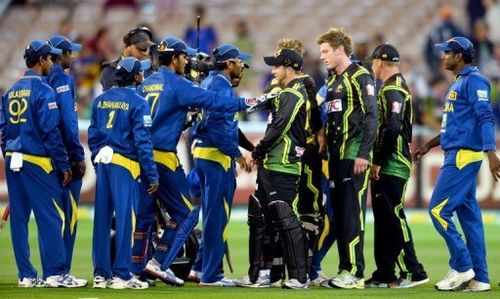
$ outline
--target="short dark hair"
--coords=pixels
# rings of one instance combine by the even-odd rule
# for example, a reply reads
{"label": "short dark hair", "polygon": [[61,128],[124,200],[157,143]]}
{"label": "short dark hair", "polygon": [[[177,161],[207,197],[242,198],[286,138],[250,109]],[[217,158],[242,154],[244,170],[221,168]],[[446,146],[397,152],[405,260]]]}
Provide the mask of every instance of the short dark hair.
{"label": "short dark hair", "polygon": [[182,52],[158,52],[158,56],[159,64],[165,66],[166,66],[170,65],[175,57],[179,57],[181,54],[185,54]]}
{"label": "short dark hair", "polygon": [[134,84],[135,80],[135,76],[137,73],[133,74],[128,74],[125,76],[117,76],[116,81],[117,86],[120,87],[125,87]]}
{"label": "short dark hair", "polygon": [[469,55],[462,53],[463,59],[466,64],[471,64],[473,61],[473,57],[470,55]]}
{"label": "short dark hair", "polygon": [[31,68],[35,66],[39,61],[40,58],[47,60],[49,55],[52,55],[50,54],[44,54],[46,55],[39,56],[35,58],[27,59],[25,61],[27,68]]}
{"label": "short dark hair", "polygon": [[214,65],[215,69],[221,71],[227,68],[228,67],[227,62],[228,61],[223,61],[221,62],[215,62]]}

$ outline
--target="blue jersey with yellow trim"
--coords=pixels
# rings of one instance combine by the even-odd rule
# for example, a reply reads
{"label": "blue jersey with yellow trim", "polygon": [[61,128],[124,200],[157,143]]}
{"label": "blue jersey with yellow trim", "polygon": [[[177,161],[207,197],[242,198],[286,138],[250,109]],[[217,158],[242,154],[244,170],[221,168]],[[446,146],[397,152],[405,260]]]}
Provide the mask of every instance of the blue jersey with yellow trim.
{"label": "blue jersey with yellow trim", "polygon": [[183,77],[176,74],[169,68],[161,66],[156,73],[151,75],[138,87],[138,93],[148,100],[151,108],[153,122],[152,129],[152,141],[155,149],[170,152],[176,152],[176,148],[182,132],[185,126],[185,122],[189,107],[194,107],[210,109],[211,108],[232,113],[246,109],[247,105],[245,99],[241,98],[221,97],[215,93],[198,87],[194,84]]}
{"label": "blue jersey with yellow trim", "polygon": [[71,162],[79,162],[84,160],[84,150],[80,143],[79,138],[77,107],[75,85],[73,80],[64,70],[59,64],[54,64],[46,79],[47,83],[51,86],[56,93],[56,100],[60,113],[60,123],[59,127],[65,147],[67,151]]}
{"label": "blue jersey with yellow trim", "polygon": [[[223,153],[233,158],[237,158],[242,155],[238,147],[239,142],[238,121],[238,113],[220,111],[213,109],[205,109],[203,112],[203,119],[197,125],[193,139],[199,140],[198,146],[211,147],[216,147]],[[219,96],[235,97],[236,96],[233,90],[232,85],[228,78],[220,71],[211,71],[208,77],[203,80],[201,84],[202,88],[215,92]]]}
{"label": "blue jersey with yellow trim", "polygon": [[494,117],[490,103],[490,84],[486,78],[480,73],[476,66],[467,66],[461,70],[450,88],[446,98],[441,128],[440,143],[443,150],[462,149],[470,149],[476,151],[481,151],[494,150],[496,146],[495,142],[494,127]]}
{"label": "blue jersey with yellow trim", "polygon": [[61,135],[58,128],[59,122],[59,115],[58,106],[55,97],[55,93],[50,86],[44,83],[40,75],[32,70],[27,70],[22,78],[15,83],[2,97],[0,124],[1,139],[2,139],[1,145],[4,156],[6,152],[17,152],[39,156],[51,157],[55,164],[60,170],[64,171],[69,169],[68,156],[63,145]]}
{"label": "blue jersey with yellow trim", "polygon": [[153,147],[151,141],[150,128],[152,122],[147,101],[142,97],[138,95],[135,88],[131,87],[113,87],[94,100],[92,110],[91,123],[88,130],[88,134],[89,138],[88,142],[92,155],[92,161],[102,147],[107,146],[113,148],[113,151],[135,161],[139,162],[142,170],[150,183],[158,182],[158,176],[155,164],[153,160]]}

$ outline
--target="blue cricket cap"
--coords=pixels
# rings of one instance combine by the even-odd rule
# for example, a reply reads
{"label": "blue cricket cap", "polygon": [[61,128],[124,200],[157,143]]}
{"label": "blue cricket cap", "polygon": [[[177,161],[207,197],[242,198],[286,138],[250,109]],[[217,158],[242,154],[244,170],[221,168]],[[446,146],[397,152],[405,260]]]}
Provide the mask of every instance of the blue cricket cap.
{"label": "blue cricket cap", "polygon": [[187,46],[186,43],[182,40],[178,38],[174,37],[166,37],[158,46],[157,51],[161,53],[162,52],[182,52],[186,54],[188,56],[193,56],[197,53],[195,49]]}
{"label": "blue cricket cap", "polygon": [[25,49],[24,58],[27,60],[32,60],[48,54],[58,55],[62,54],[62,50],[55,48],[46,41],[44,40],[34,39],[36,40],[31,41]]}
{"label": "blue cricket cap", "polygon": [[451,51],[455,52],[462,53],[471,57],[474,57],[474,48],[472,42],[468,39],[464,37],[458,36],[459,37],[454,37],[443,43],[434,45],[438,50],[446,52]]}
{"label": "blue cricket cap", "polygon": [[116,68],[118,77],[119,76],[125,76],[131,74],[135,75],[135,74],[140,72],[141,71],[148,69],[151,67],[151,60],[147,59],[141,61],[134,57],[126,57],[118,62],[117,68]]}
{"label": "blue cricket cap", "polygon": [[72,51],[77,52],[81,51],[82,47],[82,45],[80,44],[71,42],[67,37],[60,35],[53,35],[49,38],[48,42],[54,47],[60,49],[64,51]]}
{"label": "blue cricket cap", "polygon": [[243,60],[247,60],[251,59],[252,55],[248,53],[242,52],[241,53],[240,49],[235,46],[231,44],[224,44],[220,46],[213,50],[213,55],[217,63],[218,62],[222,62],[230,59],[234,59],[237,58]]}

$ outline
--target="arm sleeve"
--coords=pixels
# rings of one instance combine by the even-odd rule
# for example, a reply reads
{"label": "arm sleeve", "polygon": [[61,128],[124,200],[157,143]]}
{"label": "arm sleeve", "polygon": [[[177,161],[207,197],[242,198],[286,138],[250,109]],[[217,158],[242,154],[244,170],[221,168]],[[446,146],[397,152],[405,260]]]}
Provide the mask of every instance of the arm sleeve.
{"label": "arm sleeve", "polygon": [[242,129],[238,129],[239,139],[239,146],[240,146],[246,150],[251,152],[254,150],[255,146],[250,142],[246,136],[241,130]]}
{"label": "arm sleeve", "polygon": [[395,90],[389,90],[387,91],[381,91],[385,93],[385,98],[387,101],[387,108],[386,115],[380,115],[383,119],[384,127],[381,129],[378,141],[375,147],[374,156],[374,164],[380,165],[393,153],[396,146],[397,140],[402,128],[402,126],[405,108],[405,96],[401,91]]}
{"label": "arm sleeve", "polygon": [[357,84],[359,84],[361,99],[361,104],[363,116],[362,119],[362,135],[361,142],[357,157],[370,160],[371,153],[375,141],[378,122],[378,114],[375,95],[375,86],[373,78],[367,74],[362,74],[356,78]]}
{"label": "arm sleeve", "polygon": [[289,92],[284,91],[280,93],[279,98],[280,105],[264,137],[255,148],[251,155],[255,159],[260,159],[276,144],[283,139],[290,128],[296,116],[304,102],[304,98],[299,98],[295,95]]}
{"label": "arm sleeve", "polygon": [[[221,132],[228,133],[221,137],[216,140],[212,140],[217,146],[222,153],[227,155],[235,159],[242,156],[238,146],[238,140],[236,140],[232,130],[228,132],[226,130],[226,118],[229,115],[234,115],[233,113],[216,111],[212,110],[207,120],[214,117],[220,119],[220,128]],[[207,90],[212,91],[216,93],[218,99],[222,97],[232,97],[232,87],[228,87],[227,85],[221,84],[220,79],[216,79],[209,85]]]}
{"label": "arm sleeve", "polygon": [[172,84],[177,100],[180,105],[185,107],[192,106],[201,108],[218,110],[228,112],[235,112],[243,110],[249,106],[246,103],[245,99],[237,97],[225,97],[223,96],[219,97],[214,92],[205,90],[182,78],[177,78],[177,80]]}
{"label": "arm sleeve", "polygon": [[59,122],[59,113],[55,97],[55,92],[47,87],[48,88],[39,88],[39,100],[37,104],[40,129],[44,137],[44,145],[47,151],[59,170],[63,171],[67,171],[70,167],[67,154],[65,150],[60,132],[58,128]]}
{"label": "arm sleeve", "polygon": [[80,143],[79,138],[78,119],[76,101],[74,93],[74,86],[73,82],[69,76],[58,76],[54,82],[53,85],[56,92],[56,101],[57,101],[60,114],[60,119],[61,123],[60,125],[63,142],[67,151],[71,162],[79,162],[84,160],[84,150]]}
{"label": "arm sleeve", "polygon": [[97,153],[98,148],[98,139],[99,141],[98,133],[96,109],[96,106],[99,100],[99,98],[95,98],[94,101],[92,105],[91,116],[90,124],[88,130],[88,142],[89,148],[91,152],[91,160],[94,161],[94,158]]}
{"label": "arm sleeve", "polygon": [[316,99],[316,84],[310,76],[308,76],[303,80],[304,84],[310,105],[310,117],[309,122],[311,130],[315,135],[322,127],[322,124],[320,112],[317,100]]}
{"label": "arm sleeve", "polygon": [[138,159],[141,167],[149,183],[158,183],[158,175],[155,163],[153,159],[153,146],[151,140],[150,128],[151,124],[151,118],[148,104],[146,100],[137,99],[138,104],[134,110],[132,115],[133,129],[135,146],[138,152]]}
{"label": "arm sleeve", "polygon": [[6,94],[4,94],[0,99],[1,99],[0,108],[0,144],[3,155],[5,159],[5,151],[6,143],[5,145],[6,127],[7,123],[6,122],[7,118],[6,115],[5,104],[6,98]]}
{"label": "arm sleeve", "polygon": [[476,77],[471,77],[468,83],[467,90],[469,102],[472,104],[474,115],[477,120],[483,144],[483,151],[496,150],[494,122],[494,117],[490,103],[490,85],[484,79]]}

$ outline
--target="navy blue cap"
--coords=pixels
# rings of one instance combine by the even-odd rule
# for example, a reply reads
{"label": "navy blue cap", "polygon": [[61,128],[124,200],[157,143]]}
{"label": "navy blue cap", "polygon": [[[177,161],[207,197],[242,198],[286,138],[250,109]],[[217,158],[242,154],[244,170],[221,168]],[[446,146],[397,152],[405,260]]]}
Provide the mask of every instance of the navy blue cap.
{"label": "navy blue cap", "polygon": [[151,60],[147,59],[141,61],[134,57],[127,57],[119,61],[116,69],[117,71],[117,75],[121,76],[131,74],[135,74],[140,72],[141,71],[149,69],[151,66]]}
{"label": "navy blue cap", "polygon": [[60,49],[64,51],[72,51],[77,52],[81,51],[82,47],[82,45],[80,44],[71,42],[67,37],[60,35],[53,35],[49,38],[48,42],[54,47]]}
{"label": "navy blue cap", "polygon": [[235,46],[231,44],[224,44],[220,46],[213,50],[213,54],[216,61],[218,62],[222,62],[230,59],[234,59],[237,58],[243,60],[247,60],[251,59],[252,55],[248,53],[242,52],[241,53],[240,49]]}
{"label": "navy blue cap", "polygon": [[37,59],[37,58],[47,54],[59,55],[62,54],[62,50],[55,48],[48,43],[49,42],[42,40],[36,39],[32,41],[31,41],[29,45],[25,48],[25,51],[24,58],[28,60]]}
{"label": "navy blue cap", "polygon": [[174,37],[166,37],[158,46],[158,47],[157,51],[161,53],[162,52],[182,52],[189,56],[193,56],[197,53],[195,49],[188,47],[184,41],[178,38]]}
{"label": "navy blue cap", "polygon": [[282,66],[291,67],[296,70],[300,70],[302,66],[303,62],[302,56],[296,51],[292,49],[284,48],[278,51],[272,56],[268,56],[264,57],[265,63],[270,66]]}
{"label": "navy blue cap", "polygon": [[446,52],[451,51],[455,52],[462,53],[471,57],[474,57],[474,48],[472,42],[468,39],[464,37],[458,36],[459,37],[454,37],[450,39],[444,43],[439,44],[435,44],[435,46],[438,50]]}

